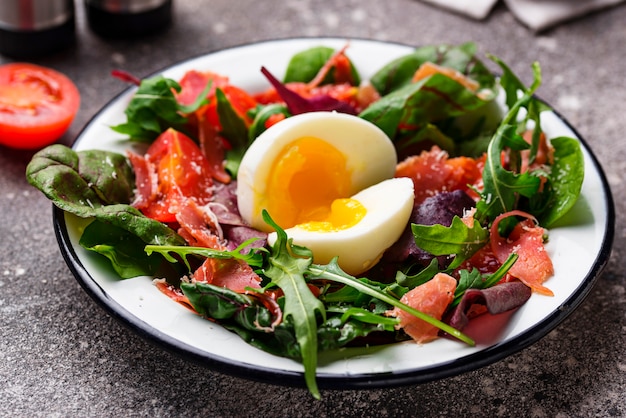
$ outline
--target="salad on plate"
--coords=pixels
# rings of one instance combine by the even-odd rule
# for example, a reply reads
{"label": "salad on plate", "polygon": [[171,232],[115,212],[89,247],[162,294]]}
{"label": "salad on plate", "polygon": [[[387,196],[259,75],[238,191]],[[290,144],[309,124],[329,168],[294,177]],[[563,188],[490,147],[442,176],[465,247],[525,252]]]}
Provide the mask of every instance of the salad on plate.
{"label": "salad on plate", "polygon": [[52,145],[35,154],[27,169],[27,179],[62,210],[90,221],[80,236],[81,247],[105,257],[122,281],[152,277],[156,288],[194,313],[228,329],[253,346],[273,354],[302,362],[307,388],[317,398],[316,369],[320,352],[353,346],[369,346],[414,340],[419,345],[440,338],[458,340],[458,344],[474,345],[474,340],[462,332],[473,318],[516,310],[535,293],[551,297],[550,279],[555,270],[545,246],[551,226],[572,208],[580,195],[584,174],[583,154],[577,139],[565,136],[548,138],[541,129],[540,114],[550,108],[533,95],[542,82],[539,64],[532,65],[534,79],[528,88],[498,57],[487,57],[501,69],[497,78],[477,56],[475,44],[423,46],[384,65],[365,80],[350,58],[350,45],[337,49],[322,45],[303,50],[292,57],[281,80],[265,67],[258,68],[268,83],[261,91],[248,91],[232,83],[227,74],[192,69],[176,80],[159,75],[140,80],[120,71],[114,75],[138,86],[125,110],[126,121],[110,127],[132,145],[126,153],[95,149],[77,151],[61,145]]}

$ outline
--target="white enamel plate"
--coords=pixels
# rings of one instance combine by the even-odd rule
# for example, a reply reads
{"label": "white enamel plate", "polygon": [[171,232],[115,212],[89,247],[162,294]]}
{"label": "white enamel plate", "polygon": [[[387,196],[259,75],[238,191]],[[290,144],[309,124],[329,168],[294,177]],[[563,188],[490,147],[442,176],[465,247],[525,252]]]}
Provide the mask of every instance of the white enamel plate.
{"label": "white enamel plate", "polygon": [[[579,138],[584,152],[586,173],[581,198],[571,212],[551,231],[547,248],[553,260],[556,274],[545,284],[556,294],[553,298],[534,294],[524,306],[513,313],[475,319],[465,331],[478,342],[474,348],[450,339],[442,339],[423,345],[407,342],[367,348],[348,348],[322,354],[319,361],[318,382],[322,388],[361,388],[420,383],[462,373],[495,362],[537,341],[564,320],[585,298],[609,258],[615,219],[611,193],[601,168],[588,146],[568,123],[555,113],[543,113],[542,124],[549,137],[564,135]],[[54,209],[55,231],[64,257],[74,275],[86,292],[112,315],[146,338],[167,349],[212,368],[246,378],[287,385],[303,385],[303,367],[296,361],[271,355],[250,346],[233,333],[192,313],[157,290],[149,276],[120,280],[102,257],[82,249],[78,243],[85,221]],[[260,71],[261,65],[280,78],[293,54],[314,46],[342,47],[349,41],[348,54],[364,79],[390,61],[413,50],[409,46],[372,41],[325,38],[306,38],[264,42],[223,50],[179,63],[163,71],[164,76],[177,80],[189,69],[208,70],[228,76],[233,84],[250,91],[261,91],[270,86]],[[130,145],[108,127],[125,121],[124,111],[135,89],[130,88],[107,104],[82,131],[74,146],[76,150],[99,148],[123,153]]]}

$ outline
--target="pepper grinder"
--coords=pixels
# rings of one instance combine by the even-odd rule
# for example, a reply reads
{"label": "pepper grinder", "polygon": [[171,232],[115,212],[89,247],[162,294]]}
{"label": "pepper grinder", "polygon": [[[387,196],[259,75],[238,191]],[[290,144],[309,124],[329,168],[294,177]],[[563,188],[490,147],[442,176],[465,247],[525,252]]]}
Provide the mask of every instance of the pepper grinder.
{"label": "pepper grinder", "polygon": [[88,24],[93,31],[99,35],[108,38],[131,38],[149,34],[165,29],[171,23],[172,9],[172,0],[85,0],[85,6]]}
{"label": "pepper grinder", "polygon": [[0,0],[0,53],[18,58],[31,58],[58,51],[71,45],[75,42],[75,13],[73,0]]}

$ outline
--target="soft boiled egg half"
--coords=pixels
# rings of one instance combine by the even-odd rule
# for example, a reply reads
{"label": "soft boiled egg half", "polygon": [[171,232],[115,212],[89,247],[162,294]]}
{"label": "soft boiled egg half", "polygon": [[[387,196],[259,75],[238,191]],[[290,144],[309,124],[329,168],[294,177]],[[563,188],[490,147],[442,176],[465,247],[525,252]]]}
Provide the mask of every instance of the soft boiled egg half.
{"label": "soft boiled egg half", "polygon": [[313,252],[315,263],[326,264],[336,257],[340,267],[349,274],[356,275],[369,269],[378,262],[384,251],[400,237],[410,217],[414,199],[413,182],[407,178],[393,178],[397,162],[396,151],[389,138],[376,126],[356,116],[333,112],[311,112],[290,117],[270,127],[253,142],[242,159],[238,173],[237,190],[238,207],[242,218],[254,228],[268,232],[268,243],[273,246],[277,235],[263,220],[262,213],[264,209],[297,245],[305,246]]}

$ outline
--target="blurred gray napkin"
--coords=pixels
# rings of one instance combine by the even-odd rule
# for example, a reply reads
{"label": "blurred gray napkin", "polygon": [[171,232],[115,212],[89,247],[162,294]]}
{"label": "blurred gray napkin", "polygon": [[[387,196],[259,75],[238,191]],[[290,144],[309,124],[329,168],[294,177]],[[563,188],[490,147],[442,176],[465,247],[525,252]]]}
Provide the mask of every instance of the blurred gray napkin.
{"label": "blurred gray napkin", "polygon": [[470,17],[476,19],[483,19],[488,16],[489,13],[498,0],[421,0],[423,1]]}
{"label": "blurred gray napkin", "polygon": [[[542,31],[570,19],[582,16],[594,11],[624,3],[626,0],[504,0],[504,2],[516,18],[534,31]],[[484,19],[499,0],[422,0],[422,1],[477,19]]]}
{"label": "blurred gray napkin", "polygon": [[506,4],[513,14],[523,23],[535,31],[541,31],[570,19],[583,16],[591,12],[619,4],[624,2],[624,0],[505,0]]}

